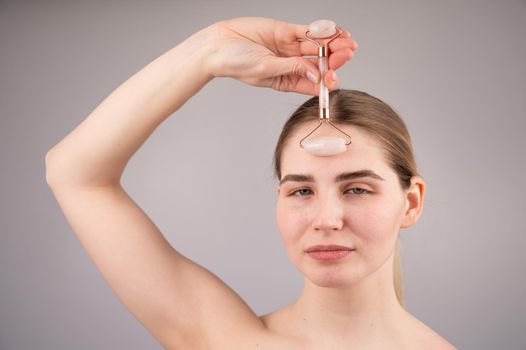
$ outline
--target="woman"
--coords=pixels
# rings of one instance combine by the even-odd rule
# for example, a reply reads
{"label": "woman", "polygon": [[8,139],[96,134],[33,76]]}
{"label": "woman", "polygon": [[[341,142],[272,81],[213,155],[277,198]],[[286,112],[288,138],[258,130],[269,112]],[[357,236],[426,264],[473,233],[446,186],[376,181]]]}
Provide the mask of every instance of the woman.
{"label": "woman", "polygon": [[[308,101],[285,128],[276,150],[276,166],[279,179],[277,217],[289,257],[305,276],[305,290],[296,302],[278,311],[258,317],[236,293],[209,271],[177,252],[119,184],[126,163],[153,131],[158,126],[214,77],[231,77],[252,85],[312,95],[316,95],[320,78],[324,80],[330,90],[337,89],[338,79],[334,72],[351,58],[357,46],[347,30],[330,44],[329,72],[321,77],[315,61],[301,56],[316,55],[317,49],[312,43],[300,41],[308,27],[264,18],[238,18],[216,23],[196,33],[143,68],[112,93],[74,130],[46,154],[46,179],[73,230],[106,280],[127,308],[166,349],[455,349],[450,344],[404,310],[397,297],[393,284],[393,255],[399,228],[412,225],[420,214],[425,185],[412,166],[411,149],[401,150],[408,159],[409,168],[396,172],[390,162],[400,149],[389,150],[391,134],[377,135],[358,119],[347,122],[345,110],[338,112],[338,108],[354,101],[367,110],[373,98],[357,92],[333,92],[335,119],[354,141],[346,152],[336,156],[320,157],[309,155],[298,146],[300,138],[312,129],[317,117],[316,101]],[[309,246],[339,244],[350,250],[339,260],[318,260],[321,253],[306,253]],[[401,121],[393,120],[391,124],[402,128]],[[389,108],[377,100],[377,108]],[[410,144],[408,137],[401,142]],[[382,122],[393,117],[377,119]]]}

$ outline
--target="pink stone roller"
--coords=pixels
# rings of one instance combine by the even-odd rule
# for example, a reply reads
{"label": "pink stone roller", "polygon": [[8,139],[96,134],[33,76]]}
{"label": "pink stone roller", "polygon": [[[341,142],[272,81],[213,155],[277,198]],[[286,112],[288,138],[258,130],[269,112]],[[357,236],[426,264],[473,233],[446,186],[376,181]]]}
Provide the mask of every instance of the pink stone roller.
{"label": "pink stone roller", "polygon": [[[314,129],[300,141],[300,146],[305,149],[308,153],[318,156],[328,156],[343,153],[351,142],[351,137],[343,131],[331,123],[329,119],[329,92],[326,86],[323,78],[328,70],[329,43],[338,37],[342,34],[342,29],[336,25],[332,20],[317,20],[309,25],[309,29],[305,34],[306,39],[318,45],[319,70],[321,74],[319,96],[320,121],[316,128]],[[324,121],[328,125],[334,128],[346,136],[348,140],[343,139],[339,137],[328,136],[316,138],[312,140],[304,142],[304,140],[312,134],[321,126]],[[309,37],[309,33],[314,38],[329,40],[323,45]]]}

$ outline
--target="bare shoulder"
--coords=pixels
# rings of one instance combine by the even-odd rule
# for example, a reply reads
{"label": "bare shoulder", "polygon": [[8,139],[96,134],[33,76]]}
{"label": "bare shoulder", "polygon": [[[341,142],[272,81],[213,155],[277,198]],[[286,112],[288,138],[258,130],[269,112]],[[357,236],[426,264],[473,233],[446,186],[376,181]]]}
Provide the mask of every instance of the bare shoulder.
{"label": "bare shoulder", "polygon": [[[408,322],[402,327],[397,330],[398,335],[388,340],[391,349],[438,350],[458,350],[457,348],[429,327],[412,315],[407,312]],[[288,306],[270,313],[258,317],[264,325],[267,335],[265,339],[271,342],[270,350],[275,348],[272,346],[281,346],[287,342],[287,347],[282,347],[285,349],[319,349],[319,347],[312,344],[308,344],[303,340],[304,334],[296,322],[291,322],[290,311]],[[342,348],[348,349],[348,346],[342,344]],[[271,344],[278,339],[279,342]]]}
{"label": "bare shoulder", "polygon": [[457,348],[444,338],[428,326],[414,316],[409,314],[411,319],[411,325],[410,330],[408,336],[408,343],[410,343],[410,348],[413,349],[446,350],[458,350]]}

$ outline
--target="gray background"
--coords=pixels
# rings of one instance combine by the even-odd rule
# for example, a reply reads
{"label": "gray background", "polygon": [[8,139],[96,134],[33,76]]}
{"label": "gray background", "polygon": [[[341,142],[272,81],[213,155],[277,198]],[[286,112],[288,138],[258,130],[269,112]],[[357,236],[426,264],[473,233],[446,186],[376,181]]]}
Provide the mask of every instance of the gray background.
{"label": "gray background", "polygon": [[[153,337],[131,316],[105,283],[65,221],[45,181],[44,153],[80,123],[111,91],[153,59],[198,30],[218,20],[240,16],[264,16],[301,24],[328,17],[351,31],[360,45],[357,55],[340,71],[341,87],[363,90],[383,99],[402,115],[412,134],[419,168],[428,185],[423,216],[415,226],[401,232],[407,307],[410,312],[461,349],[526,349],[525,215],[526,47],[526,0],[493,1],[302,1],[134,1],[0,1],[0,179],[0,349],[161,349]],[[130,161],[123,178],[124,186],[178,250],[215,273],[237,291],[259,315],[287,305],[301,292],[303,278],[286,257],[274,217],[275,195],[270,158],[281,127],[292,111],[309,97],[253,87],[226,78],[214,80],[159,127]]]}

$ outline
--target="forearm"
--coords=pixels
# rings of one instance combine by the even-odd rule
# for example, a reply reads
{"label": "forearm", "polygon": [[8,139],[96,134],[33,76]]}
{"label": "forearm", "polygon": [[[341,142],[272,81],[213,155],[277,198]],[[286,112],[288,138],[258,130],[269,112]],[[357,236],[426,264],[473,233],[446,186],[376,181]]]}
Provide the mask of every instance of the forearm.
{"label": "forearm", "polygon": [[123,83],[114,91],[79,125],[69,134],[51,149],[46,156],[46,177],[49,185],[71,185],[102,186],[118,184],[127,163],[132,156],[158,126],[204,86],[212,78],[212,74],[207,70],[206,59],[213,48],[209,27],[195,34],[150,63]]}

